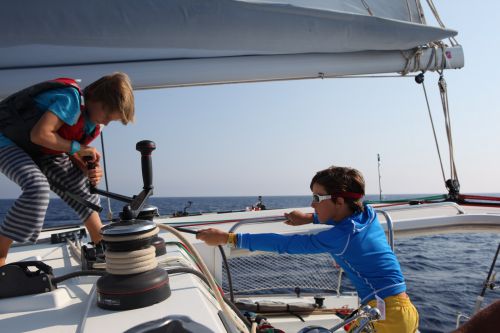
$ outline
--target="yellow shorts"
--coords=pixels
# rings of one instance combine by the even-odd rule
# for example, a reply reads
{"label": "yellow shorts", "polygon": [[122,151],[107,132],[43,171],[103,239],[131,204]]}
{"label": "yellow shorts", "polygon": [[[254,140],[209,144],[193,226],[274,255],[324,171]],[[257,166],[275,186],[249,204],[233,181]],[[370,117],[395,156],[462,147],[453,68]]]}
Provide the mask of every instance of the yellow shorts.
{"label": "yellow shorts", "polygon": [[[386,310],[386,319],[377,321],[372,324],[376,333],[414,333],[418,330],[419,317],[418,312],[415,307],[411,302],[409,297],[406,294],[402,295],[390,296],[384,299]],[[367,303],[372,307],[376,307],[376,301],[374,300]],[[354,325],[349,329],[351,330],[357,325]]]}

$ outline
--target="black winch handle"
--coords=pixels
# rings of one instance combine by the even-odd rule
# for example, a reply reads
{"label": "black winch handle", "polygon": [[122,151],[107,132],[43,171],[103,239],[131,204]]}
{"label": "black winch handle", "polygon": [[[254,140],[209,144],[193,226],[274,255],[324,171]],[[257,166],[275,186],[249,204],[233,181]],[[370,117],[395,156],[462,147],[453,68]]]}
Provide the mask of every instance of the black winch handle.
{"label": "black winch handle", "polygon": [[[96,164],[92,160],[92,156],[83,156],[83,160],[86,164],[87,168],[87,170],[93,170],[96,168]],[[86,201],[86,206],[98,212],[102,212],[102,207],[98,206],[94,204],[89,201]],[[91,193],[96,193],[96,186],[92,185],[92,184],[89,179],[88,183]]]}
{"label": "black winch handle", "polygon": [[151,157],[152,151],[156,149],[155,142],[147,140],[143,140],[136,144],[136,148],[141,154],[141,164],[143,180],[143,190],[149,190],[153,189],[152,180],[152,162]]}
{"label": "black winch handle", "polygon": [[[92,161],[92,156],[83,156],[83,160],[85,163],[88,171],[89,170],[93,170],[96,168],[96,164],[93,162]],[[89,186],[92,193],[96,187],[97,186],[92,185],[92,184],[89,179],[88,183],[88,187]]]}

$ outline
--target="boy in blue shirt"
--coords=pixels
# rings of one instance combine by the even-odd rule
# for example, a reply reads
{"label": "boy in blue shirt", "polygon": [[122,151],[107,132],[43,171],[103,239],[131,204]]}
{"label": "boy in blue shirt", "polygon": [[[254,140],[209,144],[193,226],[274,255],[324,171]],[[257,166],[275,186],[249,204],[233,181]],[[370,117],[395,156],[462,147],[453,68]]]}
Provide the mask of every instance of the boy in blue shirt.
{"label": "boy in blue shirt", "polygon": [[331,225],[331,229],[310,235],[248,234],[233,234],[210,228],[199,232],[196,237],[211,245],[219,245],[228,243],[236,247],[256,251],[266,251],[295,254],[323,253],[328,252],[344,270],[356,288],[362,303],[379,308],[386,318],[373,323],[377,333],[384,332],[416,332],[418,325],[418,313],[406,293],[406,287],[399,263],[387,242],[384,232],[372,207],[362,203],[361,199],[364,195],[365,184],[361,173],[355,169],[333,166],[315,174],[311,182],[310,187],[313,194],[312,206],[315,211],[312,215],[297,211],[285,214],[288,225],[298,225],[310,223],[319,223]]}

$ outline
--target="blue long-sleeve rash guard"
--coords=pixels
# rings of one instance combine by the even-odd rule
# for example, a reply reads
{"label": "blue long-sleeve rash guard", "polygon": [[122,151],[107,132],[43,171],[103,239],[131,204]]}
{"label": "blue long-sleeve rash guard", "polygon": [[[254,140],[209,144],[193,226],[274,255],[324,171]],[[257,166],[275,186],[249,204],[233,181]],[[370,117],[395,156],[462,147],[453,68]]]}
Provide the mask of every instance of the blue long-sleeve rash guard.
{"label": "blue long-sleeve rash guard", "polygon": [[[263,234],[238,234],[238,247],[247,249],[251,251],[265,251],[294,254],[307,254],[328,252],[344,270],[356,288],[363,305],[376,296],[383,298],[406,291],[406,287],[399,263],[387,242],[386,237],[375,212],[371,206],[366,205],[363,213],[356,213],[338,222],[330,221],[326,223],[333,226],[329,229],[315,234],[303,235],[282,235],[269,233]],[[314,219],[317,223],[317,215]]]}

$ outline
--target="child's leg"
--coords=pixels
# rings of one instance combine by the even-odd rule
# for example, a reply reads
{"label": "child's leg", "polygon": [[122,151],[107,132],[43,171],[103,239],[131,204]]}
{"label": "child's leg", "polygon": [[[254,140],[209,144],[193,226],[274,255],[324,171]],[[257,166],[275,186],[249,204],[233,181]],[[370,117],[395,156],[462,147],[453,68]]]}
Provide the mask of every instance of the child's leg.
{"label": "child's leg", "polygon": [[71,198],[63,191],[58,187],[62,186],[66,190],[80,197],[97,205],[100,203],[99,195],[90,193],[90,189],[87,178],[79,168],[73,164],[67,155],[61,154],[62,155],[46,156],[41,161],[41,168],[46,175],[50,183],[56,184],[50,188],[57,194],[72,208],[73,208],[87,228],[93,242],[97,243],[101,240],[100,231],[102,224],[98,213],[76,201]]}
{"label": "child's leg", "polygon": [[91,238],[94,243],[99,243],[102,238],[100,231],[102,227],[102,223],[98,213],[94,211],[84,222],[85,225],[89,233]]}
{"label": "child's leg", "polygon": [[13,241],[10,239],[0,234],[0,267],[4,265],[5,265],[8,252],[9,248]]}
{"label": "child's leg", "polygon": [[17,199],[7,213],[3,222],[0,226],[0,233],[3,237],[0,238],[0,264],[4,262],[9,248],[13,240],[19,242],[36,241],[44,222],[46,210],[49,202],[49,185],[47,179],[34,162],[30,156],[17,146],[7,146],[0,149],[0,171],[10,179],[21,187],[22,192],[21,196]]}

